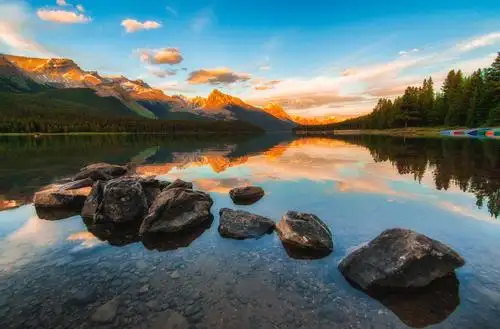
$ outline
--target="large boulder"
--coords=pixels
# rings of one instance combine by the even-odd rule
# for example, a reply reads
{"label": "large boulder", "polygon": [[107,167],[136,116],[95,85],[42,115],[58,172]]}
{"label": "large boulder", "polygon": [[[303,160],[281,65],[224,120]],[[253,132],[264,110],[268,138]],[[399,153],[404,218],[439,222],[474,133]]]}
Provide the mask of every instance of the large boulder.
{"label": "large boulder", "polygon": [[341,261],[339,268],[343,275],[352,283],[361,289],[367,291],[387,291],[422,287],[426,286],[436,279],[447,276],[453,273],[455,269],[464,265],[464,259],[456,252],[447,246],[422,234],[406,229],[394,228],[385,231],[367,244],[354,251]]}
{"label": "large boulder", "polygon": [[163,189],[171,183],[157,180],[151,177],[126,176],[106,181],[98,181],[94,184],[90,193],[86,200],[81,213],[82,217],[95,220],[93,222],[112,222],[117,223],[141,220],[146,216],[149,208],[153,202]]}
{"label": "large boulder", "polygon": [[61,208],[75,210],[81,210],[87,197],[92,189],[88,186],[82,187],[78,185],[82,181],[77,181],[75,186],[70,186],[63,184],[53,184],[45,187],[35,193],[33,201],[36,208]]}
{"label": "large boulder", "polygon": [[242,205],[249,205],[254,203],[261,199],[265,194],[264,190],[260,187],[254,186],[248,186],[244,187],[240,187],[232,189],[229,193],[230,197],[235,204]]}
{"label": "large boulder", "polygon": [[94,181],[101,180],[108,180],[125,175],[128,171],[128,168],[125,166],[114,165],[105,163],[95,163],[97,164],[92,164],[85,167],[81,169],[79,173],[74,176],[73,180],[81,180],[86,178],[90,178]]}
{"label": "large boulder", "polygon": [[157,233],[161,232],[165,233],[178,232],[201,224],[211,219],[210,209],[214,202],[209,195],[203,192],[182,188],[173,188],[161,192],[150,207],[148,215],[144,220],[140,228],[140,234],[143,235],[147,233]]}
{"label": "large boulder", "polygon": [[267,233],[272,232],[275,226],[275,222],[271,219],[244,211],[224,208],[219,211],[220,217],[220,221],[218,230],[221,235],[225,237],[237,239],[257,238]]}
{"label": "large boulder", "polygon": [[168,185],[165,189],[182,188],[189,189],[193,189],[193,185],[192,182],[187,182],[180,179],[176,179],[175,181]]}
{"label": "large boulder", "polygon": [[314,214],[302,213],[294,211],[288,211],[283,217],[280,222],[276,225],[276,229],[281,240],[285,245],[290,247],[325,253],[330,253],[333,249],[333,241],[332,234],[327,225],[316,216]]}
{"label": "large boulder", "polygon": [[127,222],[137,220],[141,220],[147,214],[148,208],[147,196],[140,182],[140,180],[134,177],[126,177],[109,180],[104,186],[102,192],[102,200],[98,207],[94,220],[101,222],[105,221],[120,222]]}

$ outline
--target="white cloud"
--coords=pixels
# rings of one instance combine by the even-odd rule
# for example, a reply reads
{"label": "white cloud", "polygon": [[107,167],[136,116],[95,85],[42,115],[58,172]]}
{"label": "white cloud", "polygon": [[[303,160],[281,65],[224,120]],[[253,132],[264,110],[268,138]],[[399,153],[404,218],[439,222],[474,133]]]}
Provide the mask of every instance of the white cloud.
{"label": "white cloud", "polygon": [[27,55],[46,55],[51,53],[44,48],[44,47],[32,39],[32,37],[28,34],[31,29],[30,24],[29,9],[22,3],[2,3],[0,6],[0,43],[5,45],[9,48],[9,52],[17,53]]}
{"label": "white cloud", "polygon": [[91,21],[91,18],[88,17],[81,13],[77,13],[72,11],[61,10],[39,9],[37,12],[38,17],[44,21],[48,21],[65,24],[87,23]]}
{"label": "white cloud", "polygon": [[401,56],[403,56],[407,54],[407,51],[400,51],[398,54]]}
{"label": "white cloud", "polygon": [[183,57],[179,49],[175,48],[164,48],[156,50],[148,49],[142,49],[138,50],[141,61],[146,63],[153,64],[166,64],[173,65],[181,63],[183,61]]}
{"label": "white cloud", "polygon": [[465,52],[473,50],[479,48],[493,45],[500,42],[500,32],[493,32],[488,34],[487,34],[476,37],[460,43],[456,45],[456,49],[461,52]]}
{"label": "white cloud", "polygon": [[272,69],[271,65],[263,65],[259,67],[259,70],[262,71],[268,71]]}
{"label": "white cloud", "polygon": [[132,33],[141,30],[157,29],[161,27],[161,23],[154,21],[149,21],[141,22],[134,19],[126,19],[121,22],[121,24],[125,29],[127,33]]}
{"label": "white cloud", "polygon": [[78,4],[76,7],[78,11],[83,13],[85,12],[85,8],[82,6],[84,5]]}
{"label": "white cloud", "polygon": [[66,6],[69,4],[65,1],[67,0],[56,0],[56,4],[60,6]]}

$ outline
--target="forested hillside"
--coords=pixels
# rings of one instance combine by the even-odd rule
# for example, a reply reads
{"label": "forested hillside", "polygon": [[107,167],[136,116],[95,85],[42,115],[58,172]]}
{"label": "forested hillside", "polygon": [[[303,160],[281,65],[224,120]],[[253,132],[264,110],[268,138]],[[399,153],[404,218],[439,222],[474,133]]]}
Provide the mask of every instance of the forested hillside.
{"label": "forested hillside", "polygon": [[490,67],[483,69],[478,69],[469,76],[463,74],[462,70],[452,70],[448,73],[440,91],[435,93],[434,84],[432,77],[425,79],[420,87],[408,86],[403,96],[398,97],[393,100],[385,98],[380,99],[374,109],[370,114],[342,122],[331,126],[338,129],[381,129],[407,127],[447,126],[475,127],[484,126],[500,126],[500,52]]}

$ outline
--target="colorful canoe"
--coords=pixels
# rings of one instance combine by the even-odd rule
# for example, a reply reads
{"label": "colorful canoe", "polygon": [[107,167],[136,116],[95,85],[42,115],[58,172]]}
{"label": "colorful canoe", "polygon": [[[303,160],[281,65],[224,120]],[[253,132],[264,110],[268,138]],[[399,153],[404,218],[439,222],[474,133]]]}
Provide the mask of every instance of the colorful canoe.
{"label": "colorful canoe", "polygon": [[471,129],[465,129],[445,130],[440,132],[441,135],[446,136],[452,136],[475,137],[479,137],[498,138],[500,135],[500,128],[475,128]]}
{"label": "colorful canoe", "polygon": [[485,133],[486,137],[493,138],[500,138],[500,128],[494,128],[489,130]]}

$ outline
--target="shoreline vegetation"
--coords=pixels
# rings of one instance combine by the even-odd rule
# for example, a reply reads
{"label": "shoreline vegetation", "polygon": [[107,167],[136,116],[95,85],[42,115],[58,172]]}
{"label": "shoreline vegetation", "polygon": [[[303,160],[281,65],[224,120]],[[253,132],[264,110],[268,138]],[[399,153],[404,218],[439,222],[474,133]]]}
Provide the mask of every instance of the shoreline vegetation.
{"label": "shoreline vegetation", "polygon": [[[412,137],[447,137],[441,135],[440,132],[444,130],[455,129],[468,129],[464,127],[408,127],[406,128],[378,129],[341,129],[319,130],[296,130],[294,134],[301,136],[317,136],[360,135],[382,135],[389,136]],[[494,129],[499,127],[490,127]]]}
{"label": "shoreline vegetation", "polygon": [[500,51],[493,63],[488,68],[475,70],[471,75],[467,76],[460,70],[453,70],[449,71],[443,83],[441,91],[435,92],[432,76],[424,80],[422,86],[408,86],[403,95],[393,99],[381,98],[371,113],[359,117],[328,125],[307,127],[303,126],[296,128],[295,132],[311,134],[311,131],[356,130],[361,133],[399,135],[433,135],[447,128],[456,129],[460,127],[474,128],[479,127],[491,127],[500,126]]}

